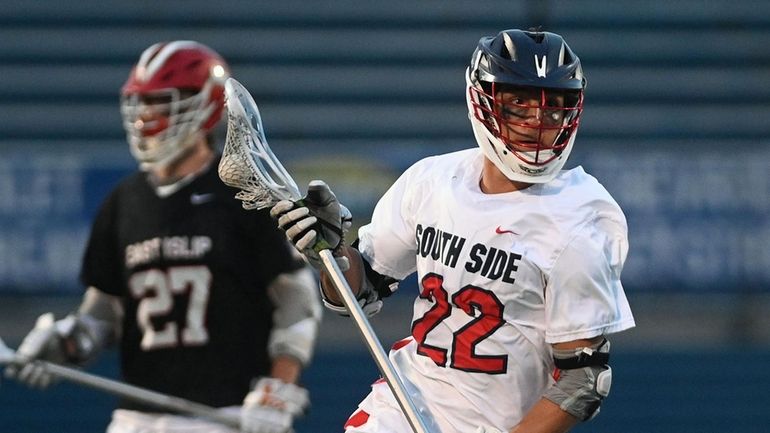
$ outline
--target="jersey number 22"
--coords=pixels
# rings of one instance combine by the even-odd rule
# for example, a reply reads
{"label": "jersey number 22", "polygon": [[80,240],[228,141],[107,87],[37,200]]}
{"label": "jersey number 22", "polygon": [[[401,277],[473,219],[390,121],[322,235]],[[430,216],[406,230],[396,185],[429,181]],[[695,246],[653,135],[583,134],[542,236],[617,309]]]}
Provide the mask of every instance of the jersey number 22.
{"label": "jersey number 22", "polygon": [[447,290],[443,286],[443,276],[429,272],[421,281],[421,298],[434,302],[434,306],[412,324],[412,334],[418,344],[417,352],[421,355],[430,357],[436,364],[443,367],[447,366],[448,349],[427,344],[426,337],[440,322],[450,317],[453,306],[462,310],[473,319],[460,329],[453,333],[452,352],[448,367],[465,371],[492,374],[501,374],[506,372],[507,364],[507,355],[480,355],[475,352],[476,345],[490,336],[505,323],[503,317],[503,305],[493,292],[471,285],[467,285],[454,294],[450,300]]}

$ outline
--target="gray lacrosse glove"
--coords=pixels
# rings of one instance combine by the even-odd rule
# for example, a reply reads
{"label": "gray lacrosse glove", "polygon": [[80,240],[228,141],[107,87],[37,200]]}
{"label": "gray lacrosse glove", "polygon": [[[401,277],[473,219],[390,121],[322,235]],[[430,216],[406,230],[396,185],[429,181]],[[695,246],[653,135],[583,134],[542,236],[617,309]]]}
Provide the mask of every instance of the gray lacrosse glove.
{"label": "gray lacrosse glove", "polygon": [[284,200],[277,203],[270,211],[271,215],[278,220],[278,225],[286,234],[288,240],[305,256],[309,263],[317,269],[323,269],[322,261],[318,253],[324,249],[330,249],[335,257],[338,265],[342,271],[349,269],[349,264],[347,258],[341,255],[340,251],[344,241],[344,237],[352,223],[352,216],[349,210],[338,202],[337,198],[324,181],[314,180],[309,183],[307,194],[304,198],[295,202]]}

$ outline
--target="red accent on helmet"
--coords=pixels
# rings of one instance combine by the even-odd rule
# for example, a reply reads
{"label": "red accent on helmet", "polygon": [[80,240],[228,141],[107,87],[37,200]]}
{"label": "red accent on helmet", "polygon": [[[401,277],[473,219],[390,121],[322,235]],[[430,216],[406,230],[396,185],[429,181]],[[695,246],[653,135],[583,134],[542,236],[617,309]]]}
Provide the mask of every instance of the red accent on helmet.
{"label": "red accent on helmet", "polygon": [[[549,105],[546,95],[560,91],[543,88],[532,88],[528,93],[532,93],[537,101],[533,104],[526,103],[506,102],[501,99],[499,87],[496,83],[489,83],[489,93],[482,88],[469,87],[473,109],[473,116],[486,127],[493,136],[501,141],[512,154],[525,163],[540,166],[547,164],[559,157],[561,153],[570,143],[570,139],[579,126],[581,113],[583,108],[583,91],[575,92],[570,95],[573,101],[565,106]],[[534,121],[528,120],[531,112],[536,113]],[[509,130],[517,129],[522,133],[517,136]],[[549,136],[554,136],[549,141],[545,138]]]}
{"label": "red accent on helmet", "polygon": [[[146,50],[132,70],[121,90],[123,97],[135,94],[146,95],[167,90],[173,88],[200,92],[211,79],[216,80],[209,93],[208,100],[216,103],[216,108],[209,117],[202,125],[202,129],[209,130],[214,127],[221,117],[224,107],[224,82],[226,77],[214,77],[212,74],[216,66],[221,66],[229,76],[229,68],[224,59],[211,49],[204,45],[193,41],[161,42]],[[157,58],[163,49],[170,44],[176,47],[173,51],[166,53],[164,59]]]}
{"label": "red accent on helmet", "polygon": [[141,129],[141,133],[143,137],[150,137],[155,135],[166,129],[169,125],[169,121],[167,117],[161,117],[156,120],[148,124],[144,124]]}

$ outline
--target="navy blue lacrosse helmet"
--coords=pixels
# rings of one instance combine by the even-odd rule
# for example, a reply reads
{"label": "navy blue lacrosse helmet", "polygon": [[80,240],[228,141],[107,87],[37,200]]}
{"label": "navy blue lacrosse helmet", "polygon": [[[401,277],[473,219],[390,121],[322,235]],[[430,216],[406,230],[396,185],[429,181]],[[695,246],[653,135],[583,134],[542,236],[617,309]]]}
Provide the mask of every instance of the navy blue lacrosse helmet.
{"label": "navy blue lacrosse helmet", "polygon": [[544,183],[554,178],[565,163],[573,145],[583,105],[583,93],[586,83],[580,61],[560,35],[548,32],[512,29],[502,31],[496,35],[481,38],[473,54],[466,78],[469,115],[477,142],[488,158],[511,180],[530,183]]}

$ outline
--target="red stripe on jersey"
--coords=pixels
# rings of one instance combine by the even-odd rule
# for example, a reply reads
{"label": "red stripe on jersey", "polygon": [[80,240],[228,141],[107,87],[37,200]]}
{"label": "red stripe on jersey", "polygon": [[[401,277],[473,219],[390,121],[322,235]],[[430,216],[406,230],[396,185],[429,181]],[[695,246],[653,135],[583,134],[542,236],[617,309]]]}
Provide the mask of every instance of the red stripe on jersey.
{"label": "red stripe on jersey", "polygon": [[554,370],[552,374],[553,379],[556,381],[558,381],[560,377],[560,369],[556,368]]}
{"label": "red stripe on jersey", "polygon": [[405,346],[410,343],[413,339],[411,337],[407,337],[394,343],[391,348],[391,350],[397,350]]}
{"label": "red stripe on jersey", "polygon": [[352,415],[348,419],[344,426],[344,430],[350,427],[358,427],[366,423],[370,415],[366,412],[360,409]]}

